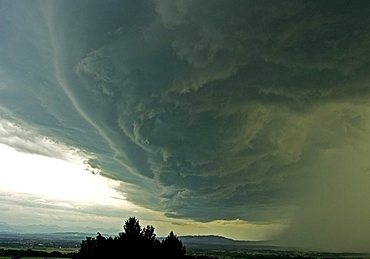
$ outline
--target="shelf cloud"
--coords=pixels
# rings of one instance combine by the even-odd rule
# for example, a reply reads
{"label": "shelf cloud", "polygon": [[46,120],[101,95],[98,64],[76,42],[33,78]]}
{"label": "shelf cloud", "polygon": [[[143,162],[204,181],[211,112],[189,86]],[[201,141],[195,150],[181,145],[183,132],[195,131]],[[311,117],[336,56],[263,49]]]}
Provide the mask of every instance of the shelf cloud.
{"label": "shelf cloud", "polygon": [[[341,248],[349,231],[354,242],[347,249],[366,249],[370,212],[369,206],[370,194],[366,187],[370,181],[368,155],[370,150],[369,69],[370,28],[369,5],[364,2],[332,1],[185,1],[181,0],[135,1],[3,1],[0,10],[0,41],[0,105],[12,112],[5,115],[25,121],[45,134],[91,155],[90,165],[100,170],[102,176],[123,182],[120,189],[129,201],[139,206],[163,212],[167,217],[189,219],[203,222],[240,219],[251,222],[273,222],[287,225],[279,239],[300,242],[317,247]],[[348,231],[338,231],[348,223]],[[325,239],[333,243],[320,242]]]}

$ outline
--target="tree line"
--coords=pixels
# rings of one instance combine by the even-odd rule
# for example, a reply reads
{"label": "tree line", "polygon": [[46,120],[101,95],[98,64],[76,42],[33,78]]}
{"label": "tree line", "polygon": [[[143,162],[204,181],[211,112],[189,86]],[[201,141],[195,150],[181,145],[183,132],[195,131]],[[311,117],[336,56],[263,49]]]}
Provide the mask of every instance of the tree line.
{"label": "tree line", "polygon": [[143,228],[140,225],[139,220],[134,217],[130,217],[124,222],[123,231],[116,236],[107,238],[98,233],[95,238],[89,237],[82,241],[79,251],[74,257],[74,259],[94,259],[109,258],[111,259],[120,258],[185,258],[186,249],[181,240],[171,231],[166,238],[160,241],[156,236],[154,226],[148,225]]}

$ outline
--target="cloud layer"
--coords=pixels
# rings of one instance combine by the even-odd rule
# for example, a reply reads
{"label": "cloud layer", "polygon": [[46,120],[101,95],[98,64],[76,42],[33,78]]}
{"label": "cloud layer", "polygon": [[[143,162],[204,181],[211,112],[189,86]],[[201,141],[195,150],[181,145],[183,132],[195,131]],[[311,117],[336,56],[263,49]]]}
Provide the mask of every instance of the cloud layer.
{"label": "cloud layer", "polygon": [[[345,179],[359,179],[369,184],[368,164],[365,159],[360,160],[361,165],[352,171],[352,166],[340,169],[341,178],[337,181],[336,168],[331,165],[339,157],[345,164],[355,166],[354,153],[364,158],[369,139],[369,30],[369,6],[365,3],[301,1],[205,1],[159,0],[155,1],[80,1],[76,3],[65,1],[4,2],[0,13],[2,28],[0,74],[2,78],[0,97],[2,105],[19,117],[60,140],[89,152],[97,158],[90,163],[101,169],[104,176],[122,181],[122,190],[130,201],[142,206],[164,212],[167,216],[207,221],[240,219],[259,222],[281,222],[294,221],[297,210],[312,208],[314,217],[336,197],[350,204],[354,202],[359,205],[352,207],[354,214],[361,213],[360,225],[364,224],[370,213],[365,207],[370,193],[358,187],[358,180],[349,181],[348,191],[334,196]],[[322,181],[331,180],[336,187],[325,191],[329,198],[318,208],[307,205],[320,198],[316,193]],[[332,158],[325,160],[324,152],[333,152]],[[312,172],[319,167],[324,177]],[[352,196],[352,192],[361,193],[362,197]],[[302,225],[307,221],[297,215]],[[341,223],[343,216],[335,215]]]}

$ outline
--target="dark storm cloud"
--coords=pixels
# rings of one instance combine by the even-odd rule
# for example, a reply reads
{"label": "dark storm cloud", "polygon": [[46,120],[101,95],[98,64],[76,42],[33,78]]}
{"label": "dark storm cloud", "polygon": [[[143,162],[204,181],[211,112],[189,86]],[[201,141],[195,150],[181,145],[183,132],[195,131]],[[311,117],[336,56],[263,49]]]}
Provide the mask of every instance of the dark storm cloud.
{"label": "dark storm cloud", "polygon": [[295,202],[288,194],[297,179],[307,179],[305,161],[315,158],[318,150],[329,150],[362,143],[369,131],[369,87],[370,7],[366,2],[330,1],[321,2],[315,1],[169,1],[44,1],[38,1],[36,6],[16,1],[3,3],[1,22],[10,25],[1,29],[6,36],[1,42],[3,60],[0,64],[0,69],[5,81],[0,97],[5,106],[15,109],[17,114],[38,125],[66,141],[93,153],[104,175],[128,183],[122,185],[130,200],[147,207],[163,210],[170,216],[192,218],[204,221],[217,219],[280,220],[290,212]]}

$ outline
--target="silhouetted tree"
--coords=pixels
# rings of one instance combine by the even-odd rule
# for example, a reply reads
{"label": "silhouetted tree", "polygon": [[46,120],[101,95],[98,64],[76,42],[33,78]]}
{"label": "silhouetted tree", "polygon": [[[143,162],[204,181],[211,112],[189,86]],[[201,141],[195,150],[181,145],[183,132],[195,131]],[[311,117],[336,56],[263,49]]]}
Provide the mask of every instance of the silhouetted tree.
{"label": "silhouetted tree", "polygon": [[122,234],[124,236],[128,238],[133,240],[137,240],[140,238],[141,232],[141,227],[139,223],[139,220],[134,217],[129,217],[129,218],[125,223],[123,227],[124,231]]}
{"label": "silhouetted tree", "polygon": [[156,239],[156,234],[154,232],[155,230],[153,226],[152,225],[148,225],[142,230],[141,235],[144,241],[145,240],[150,242],[154,242]]}
{"label": "silhouetted tree", "polygon": [[87,237],[86,240],[83,240],[79,251],[74,258],[79,259],[100,259],[107,258],[111,259],[132,258],[183,258],[185,254],[185,248],[182,243],[175,234],[171,231],[167,237],[161,242],[156,238],[155,230],[153,226],[149,225],[142,229],[140,225],[139,220],[134,217],[130,217],[123,225],[123,232],[120,232],[118,236],[106,238],[99,233],[98,232],[96,238]]}
{"label": "silhouetted tree", "polygon": [[163,240],[162,241],[162,248],[163,254],[165,258],[182,258],[185,256],[186,250],[184,245],[183,245],[181,240],[179,240],[177,236],[171,231],[167,237]]}
{"label": "silhouetted tree", "polygon": [[140,225],[139,220],[134,217],[129,217],[129,218],[124,224],[123,229],[124,231],[120,233],[119,234],[118,238],[116,240],[118,244],[118,253],[121,254],[125,254],[131,258],[133,258],[137,256],[143,252],[141,248],[142,234],[142,230]]}
{"label": "silhouetted tree", "polygon": [[89,258],[89,256],[92,256],[95,252],[95,239],[90,237],[86,237],[86,240],[83,240],[80,246],[79,255],[80,253],[80,258]]}
{"label": "silhouetted tree", "polygon": [[141,235],[141,248],[142,246],[144,252],[143,256],[147,257],[151,255],[152,257],[157,258],[159,257],[160,251],[160,245],[161,245],[160,241],[156,238],[156,234],[154,233],[155,229],[152,225],[148,225],[142,230]]}

